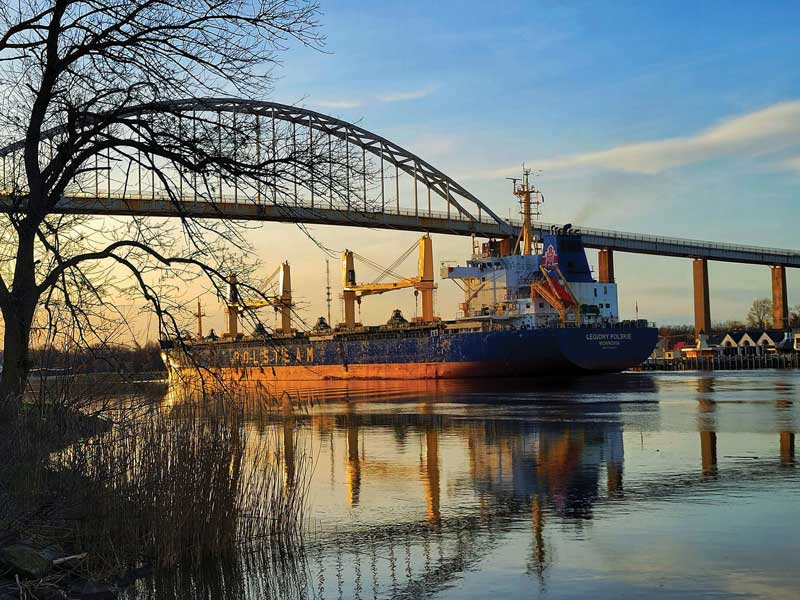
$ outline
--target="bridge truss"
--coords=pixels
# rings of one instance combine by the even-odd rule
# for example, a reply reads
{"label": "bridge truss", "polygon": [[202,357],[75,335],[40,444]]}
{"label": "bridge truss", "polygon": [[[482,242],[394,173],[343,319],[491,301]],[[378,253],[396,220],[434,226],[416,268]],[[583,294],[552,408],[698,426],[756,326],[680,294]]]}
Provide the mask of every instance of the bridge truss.
{"label": "bridge truss", "polygon": [[[135,106],[120,111],[117,117],[118,138],[129,139],[132,145],[95,156],[82,175],[71,182],[51,212],[119,216],[146,216],[291,222],[404,230],[486,237],[517,237],[521,224],[503,219],[456,181],[410,151],[355,124],[307,109],[273,102],[227,98],[197,98]],[[800,268],[800,251],[757,247],[582,228],[586,247],[627,252]],[[144,156],[135,148],[136,133],[146,119],[157,121],[165,132],[164,145],[208,142],[212,152],[255,167],[249,178],[232,174],[223,161],[189,169],[177,167],[155,156]],[[24,142],[17,142],[0,149],[0,212],[25,212],[25,191],[22,179]],[[42,144],[56,144],[65,129],[56,127],[44,132]],[[533,232],[540,238],[550,225],[539,225]],[[92,127],[93,119],[86,119],[85,128]]]}
{"label": "bridge truss", "polygon": [[[115,116],[118,123],[129,121],[131,146],[121,151],[112,149],[87,166],[88,174],[70,184],[54,212],[233,218],[249,219],[259,215],[266,220],[303,220],[326,223],[363,225],[365,218],[378,227],[390,223],[380,215],[424,217],[438,215],[461,223],[492,223],[505,234],[511,236],[513,228],[463,186],[415,154],[365,128],[309,109],[271,102],[228,98],[202,98],[149,104],[125,109]],[[164,143],[179,143],[182,138],[197,143],[201,136],[218,138],[218,154],[263,166],[262,172],[251,178],[232,177],[221,165],[217,176],[201,166],[200,175],[176,168],[153,156],[135,155],[135,135],[143,117],[169,121],[172,134]],[[19,196],[24,142],[20,141],[1,148],[3,208],[8,212],[13,189]],[[57,140],[65,129],[57,126],[44,133],[42,141]],[[362,215],[352,223],[351,216]]]}

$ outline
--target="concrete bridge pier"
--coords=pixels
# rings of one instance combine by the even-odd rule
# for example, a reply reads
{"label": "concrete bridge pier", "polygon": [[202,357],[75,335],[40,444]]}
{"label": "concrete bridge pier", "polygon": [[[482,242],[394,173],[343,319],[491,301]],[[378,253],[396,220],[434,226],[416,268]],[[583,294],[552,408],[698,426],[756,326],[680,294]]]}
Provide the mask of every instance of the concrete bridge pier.
{"label": "concrete bridge pier", "polygon": [[598,257],[599,283],[614,283],[615,279],[614,270],[613,251],[606,249],[600,249]]}
{"label": "concrete bridge pier", "polygon": [[710,302],[708,275],[708,264],[707,259],[693,259],[693,279],[694,299],[695,331],[696,337],[701,333],[709,333],[711,325]]}
{"label": "concrete bridge pier", "polygon": [[773,319],[773,327],[776,329],[785,329],[788,325],[789,319],[786,274],[785,267],[781,266],[773,266],[771,269],[772,291]]}

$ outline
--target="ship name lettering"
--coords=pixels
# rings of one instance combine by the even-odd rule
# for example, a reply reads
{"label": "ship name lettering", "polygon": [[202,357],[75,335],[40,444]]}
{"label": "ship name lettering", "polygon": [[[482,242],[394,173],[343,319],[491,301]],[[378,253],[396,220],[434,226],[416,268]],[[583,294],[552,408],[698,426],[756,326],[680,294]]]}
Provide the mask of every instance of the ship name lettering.
{"label": "ship name lettering", "polygon": [[312,363],[314,355],[313,348],[312,346],[308,346],[306,349],[306,360],[308,363]]}
{"label": "ship name lettering", "polygon": [[633,336],[629,333],[604,333],[602,334],[587,334],[585,338],[589,341],[606,341],[613,340],[617,341],[626,340],[631,340]]}
{"label": "ship name lettering", "polygon": [[261,363],[269,362],[269,351],[265,348],[263,349],[262,349],[260,353],[261,359]]}

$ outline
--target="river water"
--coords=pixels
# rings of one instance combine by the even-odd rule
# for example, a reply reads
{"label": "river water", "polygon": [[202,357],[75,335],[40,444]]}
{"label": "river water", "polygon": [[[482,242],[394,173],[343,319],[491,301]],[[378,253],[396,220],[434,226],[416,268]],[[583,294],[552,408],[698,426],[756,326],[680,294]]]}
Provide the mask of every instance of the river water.
{"label": "river water", "polygon": [[626,374],[568,379],[480,382],[405,382],[316,384],[301,391],[314,397],[314,407],[286,418],[282,425],[287,470],[301,453],[311,457],[305,563],[298,587],[271,584],[268,595],[319,598],[693,598],[797,598],[800,587],[800,470],[795,459],[794,434],[800,424],[800,372],[763,370],[752,372]]}

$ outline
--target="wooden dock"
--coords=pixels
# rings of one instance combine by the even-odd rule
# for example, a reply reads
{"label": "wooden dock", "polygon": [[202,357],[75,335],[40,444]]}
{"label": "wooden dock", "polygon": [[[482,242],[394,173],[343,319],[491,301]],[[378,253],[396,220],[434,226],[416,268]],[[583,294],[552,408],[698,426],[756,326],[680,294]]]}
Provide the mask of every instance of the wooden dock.
{"label": "wooden dock", "polygon": [[800,353],[790,353],[788,354],[758,354],[691,358],[681,357],[670,359],[649,359],[633,370],[644,371],[672,371],[695,370],[744,370],[767,369],[795,369],[800,367]]}

